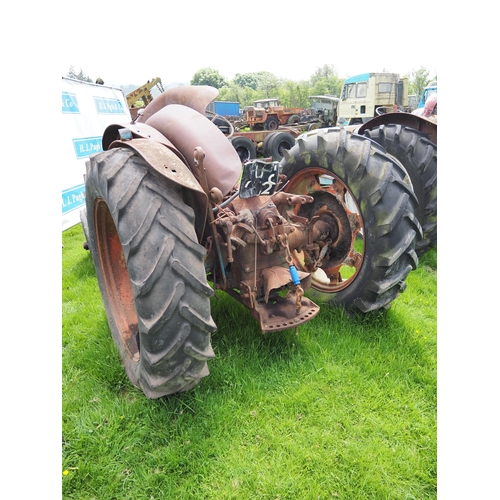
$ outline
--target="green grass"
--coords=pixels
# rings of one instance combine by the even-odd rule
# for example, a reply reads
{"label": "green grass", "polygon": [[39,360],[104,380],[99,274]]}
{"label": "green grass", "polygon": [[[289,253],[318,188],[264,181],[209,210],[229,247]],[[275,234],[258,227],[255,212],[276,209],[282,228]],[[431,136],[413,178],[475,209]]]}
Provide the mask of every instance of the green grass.
{"label": "green grass", "polygon": [[82,247],[84,237],[80,224],[64,232],[62,254],[63,340],[63,418],[62,489],[64,498],[105,500],[118,499],[349,499],[436,499],[436,384],[437,252],[433,249],[421,258],[420,266],[407,277],[408,288],[386,311],[358,318],[347,317],[341,310],[323,305],[318,316],[298,329],[263,335],[248,310],[220,291],[212,300],[212,315],[218,327],[211,340],[217,358],[209,363],[211,374],[190,392],[150,401],[128,382],[111,339],[91,257]]}

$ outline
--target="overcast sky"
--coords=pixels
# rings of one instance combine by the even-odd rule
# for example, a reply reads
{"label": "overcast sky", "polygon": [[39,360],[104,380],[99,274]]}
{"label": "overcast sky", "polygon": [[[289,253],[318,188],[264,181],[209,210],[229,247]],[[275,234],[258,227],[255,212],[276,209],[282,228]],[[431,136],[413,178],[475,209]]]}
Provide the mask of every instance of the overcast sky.
{"label": "overcast sky", "polygon": [[434,76],[437,71],[437,51],[424,49],[408,35],[418,23],[418,39],[435,36],[436,23],[422,23],[418,9],[402,6],[402,2],[383,3],[374,1],[339,2],[322,0],[293,2],[280,0],[264,2],[218,0],[190,2],[179,0],[175,4],[166,1],[130,2],[80,1],[71,2],[71,15],[62,26],[61,76],[65,76],[71,66],[94,79],[101,77],[107,85],[141,84],[155,77],[160,77],[164,83],[175,82],[189,83],[195,72],[204,67],[213,68],[229,81],[238,73],[268,71],[281,78],[307,81],[317,68],[327,64],[333,65],[340,77],[385,70],[402,74],[424,67]]}

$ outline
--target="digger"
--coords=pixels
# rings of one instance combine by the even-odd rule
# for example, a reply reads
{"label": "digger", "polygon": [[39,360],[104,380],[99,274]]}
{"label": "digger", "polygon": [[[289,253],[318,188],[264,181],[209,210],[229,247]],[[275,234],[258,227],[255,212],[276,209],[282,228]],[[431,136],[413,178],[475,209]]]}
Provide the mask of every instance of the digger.
{"label": "digger", "polygon": [[328,128],[298,140],[279,162],[268,159],[251,159],[243,164],[229,140],[205,114],[206,106],[218,96],[217,89],[207,86],[171,88],[151,101],[132,122],[109,125],[102,136],[103,151],[90,157],[86,165],[85,183],[86,205],[80,214],[87,244],[93,259],[110,330],[131,383],[141,388],[148,399],[189,390],[209,374],[208,363],[214,356],[210,338],[216,327],[211,315],[210,298],[220,289],[247,307],[263,334],[299,327],[319,314],[321,302],[344,307],[351,315],[386,308],[405,288],[407,274],[419,264],[415,244],[422,236],[422,228],[415,214],[417,198],[405,179],[405,172],[400,163],[373,140],[341,129]]}

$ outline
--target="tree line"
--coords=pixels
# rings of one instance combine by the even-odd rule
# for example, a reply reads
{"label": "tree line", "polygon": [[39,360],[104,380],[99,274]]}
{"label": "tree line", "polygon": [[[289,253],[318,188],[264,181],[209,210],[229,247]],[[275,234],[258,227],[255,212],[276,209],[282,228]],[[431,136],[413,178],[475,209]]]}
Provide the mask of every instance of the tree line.
{"label": "tree line", "polygon": [[[207,67],[197,71],[189,84],[193,85],[210,85],[219,89],[218,100],[239,102],[242,107],[252,105],[254,100],[269,98],[278,98],[283,106],[290,107],[300,107],[305,108],[309,106],[308,96],[315,95],[332,95],[340,98],[344,78],[339,77],[338,73],[333,65],[325,64],[324,66],[318,67],[308,80],[297,81],[282,79],[271,73],[265,72],[238,74],[231,80],[226,80],[217,70]],[[437,80],[437,74],[430,77],[430,71],[423,67],[406,75],[400,76],[408,78],[409,95],[415,95],[420,96],[424,88],[432,81]]]}
{"label": "tree line", "polygon": [[[218,101],[224,101],[239,102],[241,107],[252,105],[255,100],[269,98],[278,98],[283,106],[305,108],[309,107],[308,95],[332,95],[340,98],[344,78],[339,77],[338,72],[332,64],[326,64],[315,70],[308,80],[297,81],[280,78],[270,72],[238,73],[232,80],[228,80],[221,75],[218,70],[208,67],[202,68],[196,72],[190,82],[191,85],[209,85],[219,89]],[[420,96],[424,88],[432,81],[437,80],[437,74],[431,75],[426,68],[422,67],[402,77],[408,77],[410,95]],[[72,65],[66,76],[88,82],[93,80],[81,70],[77,73]]]}

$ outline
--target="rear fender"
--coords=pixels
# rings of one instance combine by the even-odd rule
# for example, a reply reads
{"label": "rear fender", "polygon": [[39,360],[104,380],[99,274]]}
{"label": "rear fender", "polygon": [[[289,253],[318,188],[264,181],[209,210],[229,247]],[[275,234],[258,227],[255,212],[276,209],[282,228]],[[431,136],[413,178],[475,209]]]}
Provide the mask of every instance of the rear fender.
{"label": "rear fender", "polygon": [[228,194],[238,181],[241,173],[241,160],[231,143],[215,124],[210,121],[205,115],[194,109],[181,104],[169,104],[158,111],[148,118],[146,125],[150,125],[164,135],[186,159],[193,173],[198,171],[194,155],[195,148],[201,147],[205,153],[204,166],[209,190],[215,187],[219,188],[224,195]]}
{"label": "rear fender", "polygon": [[208,207],[207,195],[202,188],[187,165],[173,152],[155,140],[145,139],[134,139],[126,141],[117,140],[110,144],[109,149],[121,147],[132,149],[150,165],[162,176],[166,178],[170,181],[187,189],[191,192],[194,202],[192,207],[195,214],[195,228],[199,241],[201,241],[205,226]]}
{"label": "rear fender", "polygon": [[397,124],[418,130],[427,135],[433,143],[437,145],[437,123],[420,116],[407,113],[385,113],[373,118],[362,125],[356,132],[362,136],[365,130],[371,130],[382,125]]}
{"label": "rear fender", "polygon": [[104,132],[102,140],[102,147],[104,151],[108,150],[114,141],[120,140],[119,129],[126,129],[130,131],[134,139],[150,139],[164,145],[173,152],[187,165],[187,161],[180,152],[166,137],[157,130],[149,125],[143,124],[129,123],[123,124],[112,124],[108,125]]}
{"label": "rear fender", "polygon": [[183,87],[176,87],[168,89],[155,98],[145,107],[143,112],[136,121],[141,122],[146,122],[151,116],[164,107],[171,104],[180,104],[191,108],[204,115],[207,106],[218,96],[219,92],[216,88],[209,86],[185,86]]}

